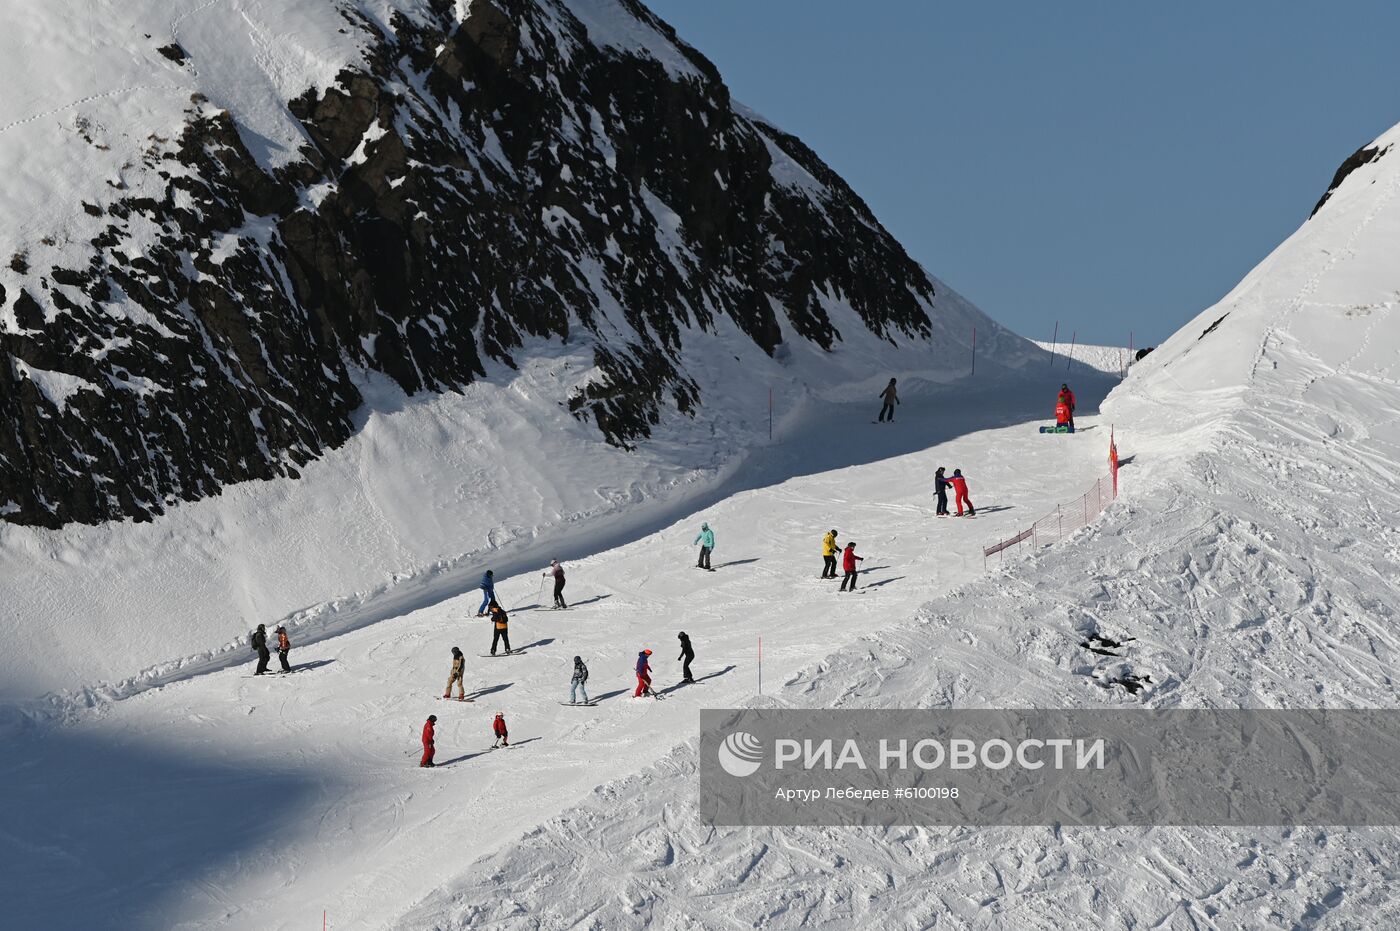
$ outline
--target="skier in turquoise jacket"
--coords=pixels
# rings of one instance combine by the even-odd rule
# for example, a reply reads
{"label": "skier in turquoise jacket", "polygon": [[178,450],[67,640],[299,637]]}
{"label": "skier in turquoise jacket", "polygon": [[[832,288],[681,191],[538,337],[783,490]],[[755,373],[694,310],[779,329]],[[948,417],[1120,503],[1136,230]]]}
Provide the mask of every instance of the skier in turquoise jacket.
{"label": "skier in turquoise jacket", "polygon": [[715,544],[715,536],[708,523],[703,523],[700,532],[693,542],[700,544],[699,556],[696,567],[710,571],[714,571],[710,564],[710,556]]}

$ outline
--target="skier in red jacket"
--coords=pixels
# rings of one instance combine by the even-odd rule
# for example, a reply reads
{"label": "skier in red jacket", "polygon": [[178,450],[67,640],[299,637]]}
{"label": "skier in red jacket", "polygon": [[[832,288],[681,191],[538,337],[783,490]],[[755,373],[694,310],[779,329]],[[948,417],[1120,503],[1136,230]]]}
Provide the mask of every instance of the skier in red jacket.
{"label": "skier in red jacket", "polygon": [[496,740],[493,744],[493,749],[497,747],[508,747],[508,731],[503,712],[497,712],[492,727]]}
{"label": "skier in red jacket", "polygon": [[434,767],[435,741],[435,729],[436,715],[430,715],[425,723],[422,733],[423,753],[420,763],[420,767]]}
{"label": "skier in red jacket", "polygon": [[1076,408],[1075,395],[1066,383],[1062,383],[1061,389],[1057,399],[1057,422],[1062,424],[1066,422],[1059,419],[1059,414],[1058,405],[1063,404],[1067,405],[1068,411],[1068,418],[1067,423],[1072,430],[1074,426],[1073,416]]}
{"label": "skier in red jacket", "polygon": [[975,516],[975,510],[968,494],[967,482],[960,469],[955,469],[950,482],[953,486],[956,497],[956,516],[963,517],[963,503],[967,504],[967,516]]}
{"label": "skier in red jacket", "polygon": [[1056,403],[1056,421],[1057,427],[1071,427],[1073,423],[1072,412],[1068,403],[1062,400]]}
{"label": "skier in red jacket", "polygon": [[849,583],[849,591],[855,591],[858,572],[857,562],[863,561],[863,557],[856,556],[854,551],[856,546],[856,542],[849,542],[843,552],[843,566],[844,576],[841,584],[840,591],[846,591]]}

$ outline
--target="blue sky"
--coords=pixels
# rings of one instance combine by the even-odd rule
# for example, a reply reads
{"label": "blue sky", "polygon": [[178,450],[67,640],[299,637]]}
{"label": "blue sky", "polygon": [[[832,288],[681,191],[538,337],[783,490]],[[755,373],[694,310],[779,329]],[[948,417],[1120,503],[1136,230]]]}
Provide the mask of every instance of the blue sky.
{"label": "blue sky", "polygon": [[1027,336],[1049,339],[1055,321],[1084,342],[1154,344],[1220,297],[1305,219],[1344,158],[1400,120],[1400,86],[1395,70],[1400,2],[1281,3],[1246,0],[1169,3],[892,0],[644,0],[719,67],[735,96],[807,142],[850,182],[916,259],[999,320]]}

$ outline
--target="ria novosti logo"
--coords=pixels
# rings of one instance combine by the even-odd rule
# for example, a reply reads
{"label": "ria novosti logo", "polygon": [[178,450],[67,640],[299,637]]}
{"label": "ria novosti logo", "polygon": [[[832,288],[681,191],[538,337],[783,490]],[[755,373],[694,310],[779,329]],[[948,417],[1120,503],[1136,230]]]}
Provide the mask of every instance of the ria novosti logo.
{"label": "ria novosti logo", "polygon": [[748,732],[739,731],[729,734],[720,745],[717,754],[720,765],[730,776],[741,777],[750,776],[760,768],[762,757],[762,744],[758,738]]}

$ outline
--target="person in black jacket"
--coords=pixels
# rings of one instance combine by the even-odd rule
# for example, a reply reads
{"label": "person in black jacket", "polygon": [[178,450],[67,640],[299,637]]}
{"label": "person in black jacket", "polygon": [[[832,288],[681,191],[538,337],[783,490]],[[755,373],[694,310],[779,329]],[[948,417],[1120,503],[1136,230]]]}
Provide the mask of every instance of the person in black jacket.
{"label": "person in black jacket", "polygon": [[690,639],[686,633],[683,631],[678,634],[681,647],[681,652],[677,659],[683,662],[683,681],[687,683],[692,683],[695,681],[691,671],[690,665],[694,658],[694,653]]}
{"label": "person in black jacket", "polygon": [[937,497],[937,503],[936,516],[948,516],[948,490],[950,483],[945,476],[945,467],[939,466],[935,474],[935,489]]}
{"label": "person in black jacket", "polygon": [[251,648],[258,654],[259,660],[254,675],[263,675],[267,673],[270,659],[270,652],[267,645],[267,638],[264,624],[259,624],[251,637]]}

